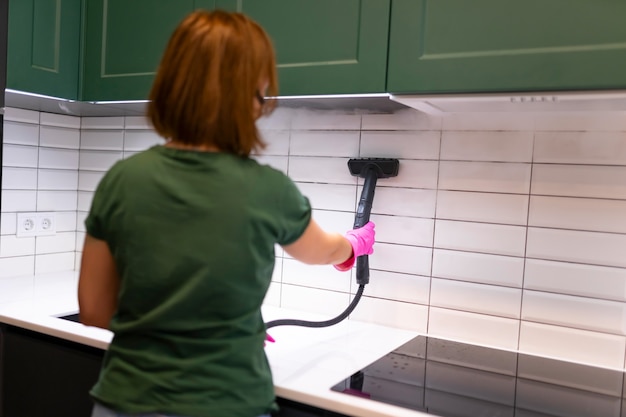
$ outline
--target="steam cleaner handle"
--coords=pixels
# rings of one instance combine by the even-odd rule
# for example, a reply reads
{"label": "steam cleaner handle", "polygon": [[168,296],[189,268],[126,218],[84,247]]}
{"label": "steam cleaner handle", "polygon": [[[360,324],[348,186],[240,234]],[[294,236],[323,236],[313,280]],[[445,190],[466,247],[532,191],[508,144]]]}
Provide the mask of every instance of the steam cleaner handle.
{"label": "steam cleaner handle", "polygon": [[[358,285],[364,285],[369,283],[369,259],[368,255],[363,255],[356,258],[356,280]],[[371,200],[367,201],[362,197],[358,206],[354,224],[354,229],[364,226],[369,220],[372,204]]]}
{"label": "steam cleaner handle", "polygon": [[374,244],[376,232],[374,223],[370,221],[363,226],[349,231],[346,233],[346,237],[352,244],[354,255],[356,258],[356,280],[359,285],[364,285],[369,283],[369,259],[367,255],[371,254],[374,251],[372,247]]}
{"label": "steam cleaner handle", "polygon": [[362,196],[359,202],[356,213],[353,228],[356,229],[362,227],[370,221],[370,215],[372,207],[372,201],[367,199]]}
{"label": "steam cleaner handle", "polygon": [[365,285],[369,283],[369,255],[364,255],[357,258],[356,261],[357,268],[356,271],[356,280],[358,285]]}
{"label": "steam cleaner handle", "polygon": [[373,253],[373,246],[375,242],[375,224],[372,222],[368,222],[363,227],[349,230],[344,236],[348,241],[352,248],[352,254],[347,260],[339,264],[334,265],[335,268],[340,271],[348,271],[354,266],[355,262],[359,257]]}
{"label": "steam cleaner handle", "polygon": [[[374,169],[369,169],[365,175],[365,180],[356,213],[355,217],[354,226],[355,229],[363,226],[370,221],[370,215],[372,208],[374,196],[374,192],[377,181],[377,174]],[[369,283],[369,260],[368,255],[358,256],[356,260],[356,280],[358,285],[365,285]]]}

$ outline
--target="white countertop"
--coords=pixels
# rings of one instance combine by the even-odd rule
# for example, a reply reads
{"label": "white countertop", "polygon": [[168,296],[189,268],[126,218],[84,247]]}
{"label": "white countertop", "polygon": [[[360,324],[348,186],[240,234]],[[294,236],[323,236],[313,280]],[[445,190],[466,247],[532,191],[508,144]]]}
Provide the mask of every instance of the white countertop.
{"label": "white countertop", "polygon": [[[281,326],[269,329],[276,342],[267,344],[266,351],[273,372],[276,395],[283,398],[348,415],[374,417],[406,417],[433,416],[415,411],[332,391],[331,387],[377,359],[418,335],[414,332],[349,320],[345,320],[337,325],[325,328],[307,328],[292,326]],[[99,348],[106,349],[112,338],[112,332],[56,318],[77,312],[78,306],[76,296],[77,272],[67,272],[26,277],[0,278],[0,322],[6,323]],[[331,318],[268,306],[263,306],[263,314],[266,321],[285,318],[324,320]]]}

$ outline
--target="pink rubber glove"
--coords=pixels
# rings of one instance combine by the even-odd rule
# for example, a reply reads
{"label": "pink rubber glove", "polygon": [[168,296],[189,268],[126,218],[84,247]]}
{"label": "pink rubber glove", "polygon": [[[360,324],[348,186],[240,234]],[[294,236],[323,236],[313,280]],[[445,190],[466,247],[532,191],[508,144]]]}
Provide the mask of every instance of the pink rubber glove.
{"label": "pink rubber glove", "polygon": [[[267,333],[266,332],[266,336],[265,341],[267,342],[269,342],[274,343],[275,341],[275,340],[272,336]],[[266,344],[264,341],[264,347]]]}
{"label": "pink rubber glove", "polygon": [[355,262],[356,257],[364,255],[369,255],[373,253],[373,245],[375,241],[375,224],[370,221],[362,227],[348,231],[345,236],[352,246],[353,254],[349,259],[342,263],[334,266],[337,270],[344,271],[351,269]]}

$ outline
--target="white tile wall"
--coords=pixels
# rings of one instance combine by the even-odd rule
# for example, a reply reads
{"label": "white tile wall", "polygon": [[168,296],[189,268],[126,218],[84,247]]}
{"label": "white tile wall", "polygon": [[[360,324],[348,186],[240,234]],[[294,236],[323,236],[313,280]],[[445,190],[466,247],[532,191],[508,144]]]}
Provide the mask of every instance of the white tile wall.
{"label": "white tile wall", "polygon": [[626,131],[626,123],[625,112],[571,112],[540,114],[535,115],[534,119],[536,131],[588,131],[592,132],[615,131]]}
{"label": "white tile wall", "polygon": [[623,336],[597,332],[575,329],[568,327],[521,321],[519,346],[520,350],[530,353],[600,365],[615,368],[624,368],[624,352],[626,345]]}
{"label": "white tile wall", "polygon": [[[38,165],[38,148],[34,146],[13,145],[5,143],[3,147],[3,166],[8,167],[29,167],[36,168]],[[4,136],[7,136],[6,131]]]}
{"label": "white tile wall", "polygon": [[606,266],[612,266],[626,268],[626,258],[624,254],[626,250],[626,234],[603,233],[557,229],[537,228],[530,227],[528,231],[527,246],[527,257],[534,258]]}
{"label": "white tile wall", "polygon": [[40,147],[39,150],[39,168],[60,169],[70,169],[74,170],[78,169],[79,163],[79,153],[78,149],[74,150],[49,148]]}
{"label": "white tile wall", "polygon": [[519,289],[501,286],[480,284],[468,282],[449,280],[445,279],[433,278],[431,285],[431,295],[430,302],[431,306],[471,312],[501,317],[516,318],[520,318],[520,311],[522,295],[522,291]]}
{"label": "white tile wall", "polygon": [[153,131],[149,130],[126,130],[124,133],[124,151],[141,151],[146,149],[154,145],[161,144],[165,142],[164,140]]}
{"label": "white tile wall", "polygon": [[335,316],[341,313],[350,302],[350,297],[348,293],[326,290],[310,287],[306,287],[284,283],[281,287],[281,306],[289,309],[304,310],[316,313],[325,314]]}
{"label": "white tile wall", "polygon": [[294,156],[289,158],[289,163],[288,174],[294,181],[303,182],[319,183],[342,184],[356,184],[356,178],[349,175],[347,168],[347,164],[348,158],[320,157],[308,157]]}
{"label": "white tile wall", "polygon": [[533,179],[531,191],[534,195],[563,196],[597,198],[614,199],[626,199],[626,166],[565,165],[559,165],[533,164]]}
{"label": "white tile wall", "polygon": [[[391,158],[416,159],[425,160],[423,159],[437,160],[439,156],[440,146],[440,132],[434,131],[372,131],[374,132],[363,131],[361,135],[361,144],[360,157],[370,157]],[[356,154],[348,155],[352,157]]]}
{"label": "white tile wall", "polygon": [[437,220],[435,227],[435,236],[434,247],[444,249],[450,249],[474,252],[516,256],[524,256],[524,250],[526,235],[526,228],[519,226],[515,226],[442,220]]}
{"label": "white tile wall", "polygon": [[[311,200],[316,213],[346,212],[352,214],[360,193],[361,179],[355,186],[348,175],[344,160],[355,157],[390,157],[400,159],[400,176],[378,181],[372,219],[377,223],[377,243],[370,259],[371,278],[363,300],[351,317],[425,332],[445,337],[550,355],[558,353],[550,344],[563,334],[580,337],[585,348],[572,348],[568,354],[567,344],[559,343],[564,356],[574,360],[595,361],[589,350],[597,346],[601,364],[624,364],[623,304],[626,299],[626,169],[626,125],[621,114],[451,114],[435,117],[408,110],[389,115],[363,114],[359,125],[353,113],[294,111],[282,110],[279,116],[258,124],[267,137],[276,137],[277,146],[269,148],[260,159],[280,164]],[[283,265],[281,281],[276,278],[271,292],[273,303],[316,311],[320,308],[291,300],[299,286],[303,298],[314,287],[328,292],[337,283],[314,279],[317,274],[335,277],[335,273],[316,266],[309,275],[301,264],[297,271]],[[332,224],[332,230],[350,227],[349,216],[340,216]],[[354,130],[360,130],[358,146],[354,144]],[[292,266],[298,262],[285,259]],[[341,295],[346,289],[333,291]]]}
{"label": "white tile wall", "polygon": [[319,210],[313,210],[312,216],[320,226],[329,232],[333,232],[344,233],[347,224],[350,229],[354,220],[352,213],[335,211]]}
{"label": "white tile wall", "polygon": [[282,283],[310,287],[348,293],[350,290],[351,276],[350,272],[344,273],[325,266],[316,266],[306,265],[293,259],[284,259],[282,266]]}
{"label": "white tile wall", "polygon": [[78,191],[77,207],[79,214],[82,212],[88,212],[90,207],[93,196],[93,192]]}
{"label": "white tile wall", "polygon": [[528,162],[532,161],[533,141],[533,131],[496,132],[490,131],[444,131],[442,135],[441,150],[441,159],[446,160],[473,161],[523,162]]}
{"label": "white tile wall", "polygon": [[626,132],[536,132],[535,137],[534,160],[539,163],[562,163],[604,165],[626,165]]}
{"label": "white tile wall", "polygon": [[432,249],[428,248],[402,245],[384,243],[378,242],[374,250],[374,255],[371,256],[369,262],[370,268],[386,271],[418,275],[430,275],[432,256]]}
{"label": "white tile wall", "polygon": [[0,257],[0,278],[22,276],[26,276],[34,274],[35,268],[35,256],[18,256],[14,257]]}
{"label": "white tile wall", "polygon": [[39,127],[38,120],[34,122],[36,124],[31,124],[27,122],[20,122],[11,120],[9,115],[7,114],[5,118],[6,121],[4,125],[4,143],[10,143],[23,145],[38,146],[39,142]]}
{"label": "white tile wall", "polygon": [[35,274],[40,274],[73,270],[75,267],[75,261],[76,255],[72,252],[65,252],[63,253],[45,254],[37,255],[35,259]]}
{"label": "white tile wall", "polygon": [[[16,276],[73,269],[75,261],[77,193],[81,118],[9,108],[5,114],[3,156],[2,206],[2,232],[0,238],[0,268],[2,276]],[[17,213],[27,211],[54,211],[57,218],[57,234],[52,236],[17,238]]]}
{"label": "white tile wall", "polygon": [[17,227],[17,217],[16,213],[8,213],[2,212],[0,216],[0,235],[12,235],[16,233]]}
{"label": "white tile wall", "polygon": [[491,254],[487,254],[450,250],[434,249],[432,276],[436,277],[503,286],[521,288],[524,278],[524,259],[520,257],[502,256]]}
{"label": "white tile wall", "polygon": [[440,163],[439,182],[439,189],[447,190],[470,191],[476,191],[500,193],[504,193],[527,194],[530,188],[531,168],[531,164],[513,163],[483,162],[467,162],[443,161]]}
{"label": "white tile wall", "polygon": [[488,346],[493,346],[508,349],[516,349],[518,345],[518,340],[520,321],[516,319],[498,317],[491,315],[487,315],[431,306],[429,312],[428,332],[439,337],[461,340]]}
{"label": "white tile wall", "polygon": [[322,111],[302,109],[293,111],[291,115],[291,126],[292,130],[322,130],[329,131],[352,130],[361,130],[361,115],[347,112],[329,111]]}
{"label": "white tile wall", "polygon": [[583,230],[614,233],[626,233],[626,200],[616,200],[598,199],[533,196],[530,201],[530,213],[528,221],[530,226],[577,230]]}
{"label": "white tile wall", "polygon": [[[268,146],[255,158],[288,174],[311,201],[316,220],[328,230],[343,232],[350,229],[363,182],[350,175],[346,163],[350,157],[388,157],[401,159],[399,177],[379,180],[371,218],[377,225],[377,243],[370,259],[371,277],[362,299],[351,318],[420,331],[443,337],[622,368],[626,352],[626,194],[626,120],[623,113],[495,114],[471,113],[430,116],[409,109],[390,114],[288,109],[280,108],[270,117],[259,120],[258,126]],[[6,109],[0,245],[0,278],[79,267],[85,219],[95,188],[107,169],[118,160],[162,142],[142,117],[71,117],[14,109]],[[307,266],[292,259],[278,248],[276,265],[266,303],[334,316],[345,308],[356,291],[354,270],[343,274],[328,266]],[[55,237],[22,239],[15,238],[17,211],[56,210],[58,233]]]}
{"label": "white tile wall", "polygon": [[[81,118],[72,116],[55,114],[49,113],[39,113],[39,121],[42,125],[46,126],[50,126],[63,127],[73,129],[79,129],[81,124]],[[37,123],[36,118],[33,123]],[[18,110],[17,108],[12,110]]]}
{"label": "white tile wall", "polygon": [[[360,320],[378,324],[388,325],[390,323],[397,323],[404,320],[408,316],[410,320],[405,328],[419,332],[426,333],[428,324],[428,308],[424,305],[396,301],[370,297],[363,297],[360,302],[358,307],[353,313],[351,317],[356,320]],[[335,316],[339,313],[335,311]],[[345,309],[345,306],[340,307]]]}
{"label": "white tile wall", "polygon": [[524,288],[552,293],[574,295],[626,302],[626,269],[567,262],[558,262],[535,259],[527,259],[525,266]]}
{"label": "white tile wall", "polygon": [[37,193],[35,190],[31,191],[19,190],[9,190],[2,190],[2,195],[1,199],[2,203],[2,212],[18,212],[23,211],[27,212],[36,210]]}
{"label": "white tile wall", "polygon": [[377,225],[377,241],[381,242],[415,246],[432,246],[434,220],[430,219],[405,217],[397,216],[379,215],[373,214],[370,219]]}
{"label": "white tile wall", "polygon": [[[434,218],[437,195],[436,190],[420,189],[383,187],[384,183],[377,187],[372,209],[372,214],[383,214],[412,217]],[[360,197],[361,190],[360,188],[354,192]]]}
{"label": "white tile wall", "polygon": [[379,114],[367,113],[362,115],[362,120],[361,127],[363,131],[375,131],[377,130],[392,131],[402,130],[407,131],[440,131],[442,126],[442,118],[425,114],[408,109],[404,109],[391,114]]}
{"label": "white tile wall", "polygon": [[93,150],[86,151],[80,150],[80,159],[79,168],[80,170],[101,171],[106,171],[119,160],[123,159],[123,155],[122,151],[91,151]]}
{"label": "white tile wall", "polygon": [[61,170],[39,169],[37,173],[38,174],[36,178],[37,189],[42,190],[77,190],[78,180],[78,172],[74,170]]}
{"label": "white tile wall", "polygon": [[[399,173],[397,177],[388,178],[377,182],[377,187],[388,187],[417,188],[422,189],[437,189],[438,161],[412,160],[403,160],[399,157],[400,161]],[[344,165],[343,170],[348,170]],[[366,157],[361,155],[358,157]],[[396,155],[395,159],[400,155]]]}
{"label": "white tile wall", "polygon": [[77,195],[77,191],[61,191],[39,190],[37,194],[37,207],[39,211],[67,211],[76,209]]}
{"label": "white tile wall", "polygon": [[80,131],[75,128],[73,129],[69,128],[46,126],[42,124],[39,131],[39,145],[43,147],[78,149],[80,145],[81,139]]}
{"label": "white tile wall", "polygon": [[2,189],[5,190],[15,189],[30,190],[36,190],[38,185],[38,170],[34,168],[17,168],[5,166],[2,172]]}
{"label": "white tile wall", "polygon": [[526,290],[524,294],[524,304],[522,312],[522,318],[528,321],[537,322],[601,332],[622,335],[626,334],[626,305],[622,302],[602,300],[592,298]]}
{"label": "white tile wall", "polygon": [[[379,270],[370,270],[370,282],[366,288],[366,296],[371,297],[422,305],[427,306],[429,302],[430,290],[430,277],[415,275],[383,271]],[[353,272],[354,277],[356,272]]]}
{"label": "white tile wall", "polygon": [[528,219],[528,204],[529,199],[527,195],[472,192],[450,191],[440,190],[437,196],[437,218],[441,219],[503,224],[516,225],[525,225]]}
{"label": "white tile wall", "polygon": [[297,185],[301,192],[306,195],[314,209],[319,209],[354,212],[356,206],[355,203],[357,189],[356,185],[325,184],[309,183],[298,183]]}
{"label": "white tile wall", "polygon": [[[81,117],[81,129],[87,130],[94,129],[112,130],[119,129],[123,129],[125,125],[125,121],[124,117]],[[135,118],[133,118],[133,122],[136,122]]]}
{"label": "white tile wall", "polygon": [[289,154],[295,156],[351,157],[357,154],[359,149],[359,131],[333,131],[329,132],[305,131],[294,131],[291,135],[291,141],[289,149]]}
{"label": "white tile wall", "polygon": [[82,130],[80,133],[80,146],[81,150],[108,150],[115,151],[123,149],[124,137],[124,130]]}

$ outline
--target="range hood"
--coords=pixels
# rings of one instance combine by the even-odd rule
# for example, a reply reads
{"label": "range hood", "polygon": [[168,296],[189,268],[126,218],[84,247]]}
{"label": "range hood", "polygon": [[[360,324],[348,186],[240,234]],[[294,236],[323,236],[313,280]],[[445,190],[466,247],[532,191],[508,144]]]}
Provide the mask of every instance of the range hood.
{"label": "range hood", "polygon": [[391,94],[389,99],[429,114],[437,114],[461,112],[552,112],[593,111],[626,111],[626,90],[605,90],[603,91],[573,91],[518,93],[499,93],[440,95],[417,95]]}

